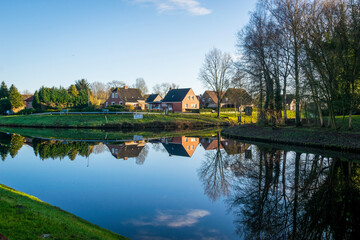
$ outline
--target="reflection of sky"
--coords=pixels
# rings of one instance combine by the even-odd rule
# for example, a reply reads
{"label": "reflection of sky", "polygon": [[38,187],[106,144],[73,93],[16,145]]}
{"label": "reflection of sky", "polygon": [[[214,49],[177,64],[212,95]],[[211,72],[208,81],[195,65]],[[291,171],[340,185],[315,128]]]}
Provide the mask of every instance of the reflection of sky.
{"label": "reflection of sky", "polygon": [[135,239],[234,239],[234,227],[232,221],[232,217],[226,214],[226,207],[221,199],[213,203],[204,193],[204,189],[198,177],[197,170],[204,159],[205,152],[203,148],[197,148],[192,158],[187,158],[175,156],[170,157],[166,152],[156,151],[151,147],[143,165],[136,165],[134,158],[126,160],[116,159],[107,151],[102,153],[90,155],[89,159],[78,156],[75,161],[71,161],[67,158],[60,160],[54,160],[48,159],[43,161],[34,155],[32,147],[24,146],[15,158],[8,157],[4,162],[0,162],[0,183],[32,195],[92,222],[113,231]]}

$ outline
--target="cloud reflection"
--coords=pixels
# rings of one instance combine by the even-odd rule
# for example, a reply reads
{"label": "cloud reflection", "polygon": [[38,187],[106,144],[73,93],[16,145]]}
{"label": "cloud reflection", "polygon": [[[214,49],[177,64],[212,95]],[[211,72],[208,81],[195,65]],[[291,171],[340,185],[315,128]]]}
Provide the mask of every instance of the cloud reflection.
{"label": "cloud reflection", "polygon": [[175,228],[190,227],[199,222],[198,220],[211,214],[209,211],[198,209],[187,210],[185,213],[180,213],[179,211],[169,210],[164,211],[162,210],[158,210],[152,221],[145,218],[131,220],[127,222],[136,226],[165,226]]}

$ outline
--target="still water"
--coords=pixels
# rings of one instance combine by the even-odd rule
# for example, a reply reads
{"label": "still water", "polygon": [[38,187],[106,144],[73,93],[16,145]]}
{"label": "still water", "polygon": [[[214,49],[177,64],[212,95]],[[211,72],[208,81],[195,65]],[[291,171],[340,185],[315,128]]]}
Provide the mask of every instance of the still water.
{"label": "still water", "polygon": [[210,137],[181,136],[162,138],[143,138],[139,136],[120,141],[111,140],[91,142],[31,138],[13,134],[0,133],[0,140],[0,183],[31,195],[100,226],[133,239],[322,239],[351,239],[358,236],[360,227],[360,172],[358,155],[303,150],[264,145],[256,145],[223,138],[217,133]]}

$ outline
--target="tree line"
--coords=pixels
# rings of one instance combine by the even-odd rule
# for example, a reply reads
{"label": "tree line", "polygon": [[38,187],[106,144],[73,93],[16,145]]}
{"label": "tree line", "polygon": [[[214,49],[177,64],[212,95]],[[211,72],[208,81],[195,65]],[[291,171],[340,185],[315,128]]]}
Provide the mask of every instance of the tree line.
{"label": "tree line", "polygon": [[337,129],[335,115],[349,115],[348,128],[352,129],[352,114],[359,109],[360,89],[360,0],[259,0],[255,10],[251,12],[249,22],[238,34],[237,49],[241,57],[237,64],[238,69],[245,74],[244,80],[249,88],[256,94],[260,110],[260,120],[264,122],[270,121],[273,125],[286,121],[286,96],[289,91],[295,92],[296,106],[296,124],[301,126],[300,106],[311,102],[316,110],[316,115],[320,125],[324,126],[323,112],[325,108],[328,112],[328,123],[333,129]]}

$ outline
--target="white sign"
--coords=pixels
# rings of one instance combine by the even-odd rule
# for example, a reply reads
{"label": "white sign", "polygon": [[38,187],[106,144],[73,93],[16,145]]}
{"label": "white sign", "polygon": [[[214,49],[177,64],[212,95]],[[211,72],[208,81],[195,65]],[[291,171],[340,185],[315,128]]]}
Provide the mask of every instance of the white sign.
{"label": "white sign", "polygon": [[134,119],[143,119],[143,114],[134,114]]}

